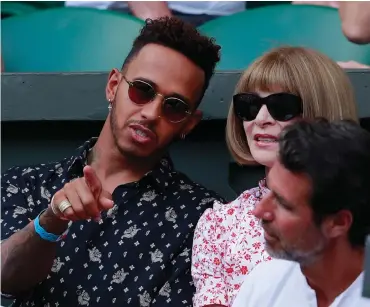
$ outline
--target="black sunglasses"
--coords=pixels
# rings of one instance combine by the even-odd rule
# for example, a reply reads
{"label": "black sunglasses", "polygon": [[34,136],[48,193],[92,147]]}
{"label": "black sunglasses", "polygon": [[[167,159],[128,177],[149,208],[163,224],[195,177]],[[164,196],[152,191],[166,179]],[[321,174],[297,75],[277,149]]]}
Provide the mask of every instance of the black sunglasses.
{"label": "black sunglasses", "polygon": [[257,116],[262,106],[265,104],[270,114],[275,120],[280,121],[287,121],[301,115],[303,111],[302,106],[302,101],[300,97],[293,94],[285,93],[278,93],[272,94],[266,97],[262,98],[256,94],[252,93],[240,93],[233,96],[233,103],[234,111],[237,117],[244,121],[250,121],[254,120]]}
{"label": "black sunglasses", "polygon": [[154,100],[156,96],[160,96],[164,98],[162,106],[162,115],[170,122],[174,123],[178,123],[186,119],[192,113],[189,106],[186,102],[179,98],[175,97],[166,97],[161,94],[157,93],[154,87],[149,83],[143,80],[139,80],[129,81],[123,76],[124,80],[128,83],[129,87],[128,91],[128,95],[131,101],[137,105],[141,106],[146,104]]}

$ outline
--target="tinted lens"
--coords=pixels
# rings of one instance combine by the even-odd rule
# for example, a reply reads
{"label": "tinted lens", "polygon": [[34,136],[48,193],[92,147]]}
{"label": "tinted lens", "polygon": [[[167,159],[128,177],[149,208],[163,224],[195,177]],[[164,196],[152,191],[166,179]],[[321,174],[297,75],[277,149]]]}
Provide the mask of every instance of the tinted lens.
{"label": "tinted lens", "polygon": [[262,105],[260,97],[256,95],[252,94],[244,93],[240,93],[242,94],[238,94],[234,95],[233,100],[234,111],[237,117],[244,121],[250,121],[255,119]]}
{"label": "tinted lens", "polygon": [[180,99],[170,97],[165,99],[163,106],[163,115],[171,122],[179,122],[185,119],[189,112],[189,105]]}
{"label": "tinted lens", "polygon": [[302,114],[302,102],[300,97],[292,94],[286,93],[278,93],[262,98],[257,95],[249,93],[241,93],[235,95],[233,99],[235,113],[238,117],[244,121],[250,121],[254,120],[257,116],[263,104],[266,105],[270,114],[275,120],[280,121],[287,121],[292,119]]}
{"label": "tinted lens", "polygon": [[155,91],[151,85],[145,82],[138,80],[136,80],[131,83],[129,87],[128,93],[130,100],[136,104],[142,105],[147,103],[151,101],[155,96]]}
{"label": "tinted lens", "polygon": [[292,94],[284,93],[277,93],[266,97],[266,104],[269,112],[274,119],[278,121],[287,121],[292,119],[302,114],[302,102],[300,97]]}

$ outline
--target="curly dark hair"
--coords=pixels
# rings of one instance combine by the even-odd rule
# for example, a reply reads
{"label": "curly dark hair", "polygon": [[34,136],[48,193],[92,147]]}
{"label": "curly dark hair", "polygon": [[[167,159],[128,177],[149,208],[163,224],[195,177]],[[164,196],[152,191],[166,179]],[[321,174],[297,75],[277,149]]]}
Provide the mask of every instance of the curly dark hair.
{"label": "curly dark hair", "polygon": [[370,166],[370,133],[351,120],[345,120],[330,122],[321,118],[314,121],[300,121],[284,129],[279,139],[279,158],[283,166],[291,172],[302,173],[309,177],[312,185],[310,204],[312,208],[315,221],[319,226],[324,218],[343,210],[347,210],[351,212],[353,220],[348,236],[350,243],[354,246],[364,246],[366,237],[370,232],[370,178],[369,174]]}
{"label": "curly dark hair", "polygon": [[164,17],[153,20],[148,18],[138,37],[134,40],[132,48],[125,60],[123,64],[122,69],[132,60],[145,45],[152,43],[161,45],[177,51],[185,56],[204,71],[205,75],[205,83],[203,89],[203,95],[209,84],[209,82],[214,72],[216,64],[220,59],[220,46],[216,44],[214,39],[201,35],[195,27],[175,17]]}

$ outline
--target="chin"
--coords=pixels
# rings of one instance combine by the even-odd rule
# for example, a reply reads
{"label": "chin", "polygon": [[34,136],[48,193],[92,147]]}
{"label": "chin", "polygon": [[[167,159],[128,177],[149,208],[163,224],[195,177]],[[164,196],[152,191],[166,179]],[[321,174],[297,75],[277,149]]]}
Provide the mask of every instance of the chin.
{"label": "chin", "polygon": [[269,150],[257,148],[251,148],[251,154],[254,159],[258,164],[271,168],[274,163],[277,159],[277,151],[275,150]]}
{"label": "chin", "polygon": [[254,158],[257,163],[261,165],[266,167],[271,168],[276,160],[276,156],[274,155],[265,155],[255,154],[257,155],[253,155],[253,157],[257,157],[258,158]]}
{"label": "chin", "polygon": [[134,158],[147,158],[153,156],[153,153],[154,151],[150,149],[145,149],[137,148],[137,147],[133,145],[134,146],[119,146],[118,148],[121,154],[125,156],[130,156]]}

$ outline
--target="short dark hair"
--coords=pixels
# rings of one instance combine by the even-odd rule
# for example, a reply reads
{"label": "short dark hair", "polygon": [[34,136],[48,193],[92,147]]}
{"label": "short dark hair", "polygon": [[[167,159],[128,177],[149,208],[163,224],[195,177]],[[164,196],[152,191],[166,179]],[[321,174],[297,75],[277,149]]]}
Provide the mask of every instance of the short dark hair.
{"label": "short dark hair", "polygon": [[331,123],[323,119],[318,119],[314,121],[300,121],[288,127],[282,132],[279,142],[279,159],[283,166],[291,172],[302,173],[309,177],[312,185],[310,204],[313,211],[315,222],[319,225],[324,218],[343,210],[348,210],[352,213],[353,221],[347,237],[353,246],[364,246],[366,237],[370,231],[370,133],[360,127],[357,123],[347,120],[336,121]]}
{"label": "short dark hair", "polygon": [[123,64],[122,69],[132,60],[145,45],[152,43],[161,45],[177,51],[185,56],[204,71],[205,75],[205,83],[203,88],[203,92],[201,96],[201,100],[209,84],[210,79],[214,73],[215,67],[220,58],[220,46],[215,44],[215,39],[201,35],[195,27],[175,17],[163,17],[155,20],[147,19],[138,37],[134,40],[132,48],[125,60]]}

